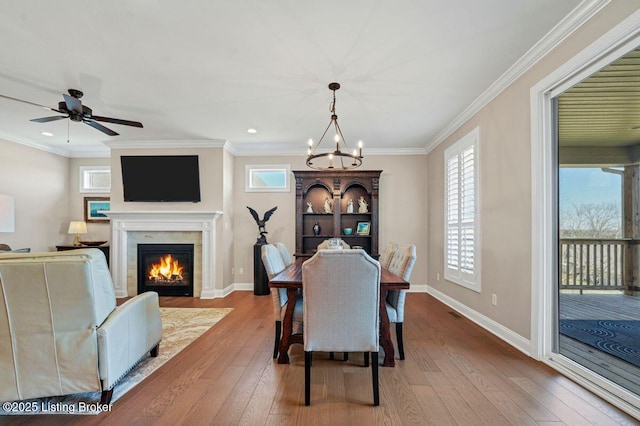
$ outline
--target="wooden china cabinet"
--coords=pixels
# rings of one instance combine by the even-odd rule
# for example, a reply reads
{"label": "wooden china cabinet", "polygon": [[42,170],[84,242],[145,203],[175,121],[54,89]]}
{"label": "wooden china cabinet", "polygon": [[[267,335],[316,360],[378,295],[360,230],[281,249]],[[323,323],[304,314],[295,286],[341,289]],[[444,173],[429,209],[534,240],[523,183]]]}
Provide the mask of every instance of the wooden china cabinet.
{"label": "wooden china cabinet", "polygon": [[[329,238],[340,238],[353,248],[361,247],[374,258],[378,259],[378,203],[380,170],[346,171],[328,171],[306,170],[304,171],[293,171],[296,185],[296,244],[295,253],[296,257],[311,256],[315,253],[318,244]],[[359,213],[358,201],[362,197],[368,206],[367,213]],[[325,212],[324,207],[327,199],[332,212]],[[347,212],[350,199],[353,203],[353,213]],[[352,229],[352,234],[345,234],[345,229]],[[362,232],[358,233],[359,228]]]}

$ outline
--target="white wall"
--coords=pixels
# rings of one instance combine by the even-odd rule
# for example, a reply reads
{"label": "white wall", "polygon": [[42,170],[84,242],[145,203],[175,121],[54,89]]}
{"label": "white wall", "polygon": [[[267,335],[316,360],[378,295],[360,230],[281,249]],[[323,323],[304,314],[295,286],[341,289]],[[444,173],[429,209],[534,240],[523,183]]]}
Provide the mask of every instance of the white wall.
{"label": "white wall", "polygon": [[[427,281],[427,205],[428,201],[426,196],[427,178],[426,156],[367,156],[366,151],[362,170],[382,170],[379,192],[379,239],[380,247],[391,241],[416,245],[418,258],[410,280],[413,286],[425,285]],[[246,206],[253,207],[261,217],[265,211],[275,206],[279,207],[266,224],[268,242],[280,241],[286,244],[292,253],[295,248],[295,181],[291,174],[291,193],[244,193],[245,171],[245,164],[290,164],[292,170],[307,170],[304,155],[297,157],[236,157],[234,175],[234,202],[235,212],[233,218],[235,250],[235,283],[253,283],[253,247],[259,234],[257,226]],[[244,273],[240,275],[240,267]]]}
{"label": "white wall", "polygon": [[[530,88],[586,47],[593,41],[639,8],[640,2],[623,0],[613,2],[533,67],[463,125],[428,155],[429,243],[429,270],[428,283],[436,290],[525,338],[530,339],[531,323],[531,241],[532,223]],[[444,280],[436,281],[436,273],[443,275],[444,225],[444,150],[477,126],[480,126],[480,195],[482,276],[482,293],[477,293]],[[498,306],[491,305],[491,294],[497,294]]]}
{"label": "white wall", "polygon": [[[79,193],[80,171],[80,166],[110,166],[110,158],[73,158],[69,160],[69,186],[68,190],[69,198],[69,220],[81,221],[84,220],[84,197],[110,197],[110,193]],[[91,222],[87,224],[88,234],[81,237],[83,241],[109,241],[111,238],[111,230],[109,222]],[[64,242],[71,245],[75,236],[67,235]]]}
{"label": "white wall", "polygon": [[0,233],[0,242],[8,244],[14,249],[28,247],[35,251],[44,251],[55,250],[55,245],[65,243],[68,237],[67,233],[69,221],[69,159],[64,157],[0,139],[0,194],[15,196],[15,233]]}

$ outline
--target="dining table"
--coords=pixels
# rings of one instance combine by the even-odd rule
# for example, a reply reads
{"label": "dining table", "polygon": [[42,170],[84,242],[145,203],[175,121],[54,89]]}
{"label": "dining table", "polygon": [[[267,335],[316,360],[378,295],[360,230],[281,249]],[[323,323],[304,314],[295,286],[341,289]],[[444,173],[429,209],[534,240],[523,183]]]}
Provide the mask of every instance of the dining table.
{"label": "dining table", "polygon": [[[385,354],[382,366],[395,367],[394,347],[391,338],[389,317],[386,308],[386,295],[388,290],[408,290],[411,284],[382,266],[380,284],[380,303],[379,314],[380,318],[379,339],[380,345],[383,349]],[[274,289],[283,288],[287,290],[288,301],[295,301],[297,295],[304,284],[302,278],[302,265],[309,257],[297,256],[295,261],[269,280],[269,288]],[[293,315],[295,303],[287,303],[282,325],[282,335],[279,348],[278,364],[289,364],[288,349],[294,343],[304,344],[302,333],[293,334]]]}

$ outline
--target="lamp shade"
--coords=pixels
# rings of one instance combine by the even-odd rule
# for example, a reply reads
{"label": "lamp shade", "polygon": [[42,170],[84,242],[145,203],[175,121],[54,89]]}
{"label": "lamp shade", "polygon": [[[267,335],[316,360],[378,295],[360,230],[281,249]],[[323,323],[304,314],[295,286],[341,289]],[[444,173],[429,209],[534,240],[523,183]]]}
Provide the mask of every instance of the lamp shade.
{"label": "lamp shade", "polygon": [[83,221],[71,221],[69,225],[68,232],[70,234],[86,234],[87,232],[87,227],[85,222]]}
{"label": "lamp shade", "polygon": [[0,195],[0,232],[15,232],[15,199],[13,196],[5,195]]}

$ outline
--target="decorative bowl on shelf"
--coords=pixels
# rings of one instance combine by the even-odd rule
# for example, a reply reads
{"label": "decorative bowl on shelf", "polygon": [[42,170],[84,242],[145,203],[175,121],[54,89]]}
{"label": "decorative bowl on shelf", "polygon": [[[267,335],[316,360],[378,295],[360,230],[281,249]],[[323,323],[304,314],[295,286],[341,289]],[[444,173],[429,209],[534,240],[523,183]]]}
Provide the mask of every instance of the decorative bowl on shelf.
{"label": "decorative bowl on shelf", "polygon": [[108,241],[80,241],[80,244],[84,246],[90,246],[92,247],[99,246],[106,243]]}
{"label": "decorative bowl on shelf", "polygon": [[344,235],[352,235],[353,231],[353,229],[351,228],[344,228],[343,233],[344,231]]}

